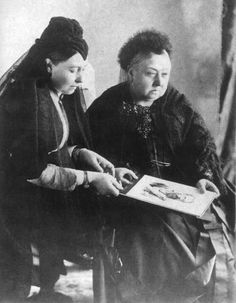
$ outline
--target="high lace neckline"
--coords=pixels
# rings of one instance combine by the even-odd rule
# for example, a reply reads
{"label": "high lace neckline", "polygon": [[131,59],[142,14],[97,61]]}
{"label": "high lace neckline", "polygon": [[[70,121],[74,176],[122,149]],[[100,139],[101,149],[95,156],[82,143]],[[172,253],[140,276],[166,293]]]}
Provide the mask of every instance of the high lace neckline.
{"label": "high lace neckline", "polygon": [[147,139],[152,129],[151,109],[151,107],[150,107],[124,101],[122,103],[122,114],[128,117],[130,116],[134,116],[136,124],[136,129],[139,134],[145,139]]}

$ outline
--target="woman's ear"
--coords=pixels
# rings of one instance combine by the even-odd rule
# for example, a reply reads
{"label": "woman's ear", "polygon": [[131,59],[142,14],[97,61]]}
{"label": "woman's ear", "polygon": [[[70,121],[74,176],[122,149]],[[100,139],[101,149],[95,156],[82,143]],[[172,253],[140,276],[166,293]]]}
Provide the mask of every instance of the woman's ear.
{"label": "woman's ear", "polygon": [[52,59],[46,58],[45,60],[46,64],[47,72],[51,74],[52,72],[52,64],[53,64],[51,60]]}
{"label": "woman's ear", "polygon": [[133,76],[134,72],[131,66],[129,69],[128,67],[127,73],[128,81],[131,82],[133,81]]}

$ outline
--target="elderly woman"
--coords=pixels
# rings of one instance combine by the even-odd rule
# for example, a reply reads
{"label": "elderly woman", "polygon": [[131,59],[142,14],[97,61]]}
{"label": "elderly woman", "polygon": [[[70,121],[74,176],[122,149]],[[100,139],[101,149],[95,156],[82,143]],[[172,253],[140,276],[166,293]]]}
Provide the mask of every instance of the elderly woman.
{"label": "elderly woman", "polygon": [[[83,31],[79,23],[75,20],[62,17],[53,17],[40,37],[31,48],[27,55],[11,76],[7,84],[1,92],[0,116],[0,141],[1,221],[2,229],[1,233],[0,290],[0,297],[5,303],[11,296],[15,302],[28,293],[31,281],[32,257],[30,246],[31,241],[36,242],[39,248],[40,260],[40,294],[33,300],[41,302],[71,302],[59,294],[53,293],[53,286],[63,269],[63,256],[61,244],[71,245],[70,233],[75,233],[78,238],[83,238],[91,224],[95,227],[96,204],[92,192],[100,194],[117,196],[122,187],[113,176],[114,168],[110,162],[89,149],[91,146],[88,128],[80,102],[78,88],[81,82],[88,52],[87,42],[83,38]],[[62,101],[67,106],[63,108]]]}
{"label": "elderly woman", "polygon": [[[192,107],[184,95],[178,92],[169,82],[171,67],[171,43],[165,34],[150,29],[136,34],[126,42],[119,52],[119,62],[122,69],[126,72],[127,80],[105,91],[88,109],[95,149],[117,166],[117,178],[125,184],[130,183],[130,178],[123,167],[132,169],[139,174],[146,174],[198,187],[203,193],[206,189],[225,195],[225,188],[213,140],[200,116]],[[107,204],[107,220],[111,228],[116,228],[116,237],[115,244],[117,251],[112,248],[113,254],[105,244],[109,236],[103,235],[104,252],[98,252],[98,260],[95,273],[95,302],[159,302],[163,303],[170,302],[228,302],[232,299],[232,288],[230,288],[234,273],[232,252],[228,239],[229,232],[228,223],[219,218],[224,218],[223,205],[218,200],[214,202],[205,217],[200,219],[191,216],[157,207],[147,206],[119,198],[114,211],[114,203],[111,210]],[[119,264],[124,266],[119,268]]]}

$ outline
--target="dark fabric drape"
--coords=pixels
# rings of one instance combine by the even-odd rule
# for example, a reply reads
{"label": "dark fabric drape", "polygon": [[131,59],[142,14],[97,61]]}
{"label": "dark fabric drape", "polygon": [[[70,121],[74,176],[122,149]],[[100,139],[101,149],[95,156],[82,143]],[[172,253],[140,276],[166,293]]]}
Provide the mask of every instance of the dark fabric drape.
{"label": "dark fabric drape", "polygon": [[220,105],[219,109],[220,117],[220,129],[218,138],[218,148],[220,156],[222,160],[224,177],[236,185],[236,145],[235,141],[236,133],[236,58],[235,54],[236,48],[236,0],[223,0],[222,23],[222,67],[223,71],[220,98]]}
{"label": "dark fabric drape", "polygon": [[17,60],[3,75],[0,79],[0,96],[1,96],[7,86],[8,83],[12,81],[12,76],[16,69],[25,57],[26,56],[28,52],[25,52],[21,57],[17,59]]}

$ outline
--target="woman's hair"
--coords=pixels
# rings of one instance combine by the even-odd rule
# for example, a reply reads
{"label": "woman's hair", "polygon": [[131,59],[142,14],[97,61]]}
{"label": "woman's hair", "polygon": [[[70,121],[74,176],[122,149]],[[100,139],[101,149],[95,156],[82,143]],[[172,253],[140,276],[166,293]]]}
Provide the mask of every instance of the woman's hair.
{"label": "woman's hair", "polygon": [[45,59],[47,58],[51,59],[51,60],[55,65],[61,62],[65,61],[78,52],[72,49],[66,49],[66,48],[62,51],[55,51],[51,53],[44,55],[39,52],[38,51],[35,47],[31,47],[31,48],[25,58],[15,71],[13,78],[15,79],[22,78],[45,78],[45,79],[49,77],[51,75],[47,72],[47,68]]}
{"label": "woman's hair", "polygon": [[39,39],[36,39],[35,43],[30,49],[28,53],[21,63],[17,68],[13,76],[15,79],[24,77],[30,77],[49,78],[47,71],[45,59],[48,58],[55,64],[66,60],[78,52],[80,53],[84,60],[87,58],[88,50],[88,46],[86,42],[83,38],[83,30],[78,21],[71,19],[63,17],[53,17]]}
{"label": "woman's hair", "polygon": [[152,52],[156,54],[161,54],[165,50],[170,56],[172,51],[172,46],[168,36],[161,32],[160,32],[153,29],[141,31],[133,35],[121,48],[118,55],[118,61],[122,69],[127,71],[129,67],[131,62],[137,54],[144,55],[148,55]]}

